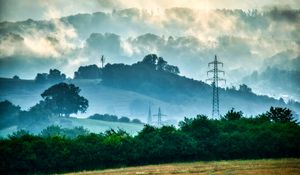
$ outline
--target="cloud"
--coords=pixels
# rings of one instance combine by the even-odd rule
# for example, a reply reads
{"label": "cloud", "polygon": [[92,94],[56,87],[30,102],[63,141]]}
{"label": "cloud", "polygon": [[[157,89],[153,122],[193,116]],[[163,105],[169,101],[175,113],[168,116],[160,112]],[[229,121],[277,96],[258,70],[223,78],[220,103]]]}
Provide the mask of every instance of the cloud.
{"label": "cloud", "polygon": [[[110,1],[106,0],[94,1],[77,1],[73,2],[53,0],[55,1],[38,1],[37,5],[42,6],[42,19],[52,19],[45,21],[36,21],[30,20],[14,23],[0,23],[0,46],[2,65],[8,72],[9,66],[22,65],[8,60],[10,59],[20,62],[24,61],[28,67],[37,65],[32,62],[47,63],[47,68],[60,68],[71,77],[73,72],[80,65],[99,63],[99,57],[103,54],[108,57],[107,61],[111,63],[117,62],[132,63],[141,59],[146,54],[155,53],[163,57],[170,63],[180,67],[182,75],[202,80],[206,78],[207,62],[213,59],[213,55],[217,54],[225,64],[225,68],[230,84],[239,83],[241,79],[254,71],[263,72],[266,60],[274,60],[274,67],[281,65],[286,70],[299,70],[299,67],[287,66],[287,56],[280,56],[280,61],[273,55],[286,52],[293,55],[292,59],[299,56],[300,31],[299,16],[299,8],[294,1],[284,1],[290,6],[283,6],[277,1],[252,1],[244,4],[228,1],[228,8],[241,8],[247,10],[235,9],[222,9],[225,5],[225,1],[188,1],[152,1]],[[95,12],[102,9],[104,11],[91,14],[76,14],[87,12]],[[248,10],[250,7],[259,7],[258,10]],[[73,16],[59,18],[68,14],[73,14]],[[290,64],[298,64],[296,60]],[[5,70],[0,74],[5,76]],[[250,5],[246,9],[245,4]],[[34,76],[35,72],[29,76]]]}
{"label": "cloud", "polygon": [[41,0],[28,0],[24,1],[16,0],[0,0],[0,21],[14,21],[27,20],[28,18],[40,20],[43,19],[49,19],[44,16],[44,12],[49,8],[46,6],[51,6],[55,8],[60,10],[62,16],[66,16],[79,13],[91,13],[99,11],[111,12],[114,9],[118,10],[122,9],[131,8],[147,9],[149,10],[156,11],[162,9],[177,7],[191,8],[203,10],[220,9],[241,9],[245,10],[254,9],[262,9],[266,7],[279,6],[286,6],[295,9],[299,8],[300,4],[298,0],[255,0],[244,2],[246,1],[226,0],[180,0],[112,0],[65,0],[53,0],[49,1]]}

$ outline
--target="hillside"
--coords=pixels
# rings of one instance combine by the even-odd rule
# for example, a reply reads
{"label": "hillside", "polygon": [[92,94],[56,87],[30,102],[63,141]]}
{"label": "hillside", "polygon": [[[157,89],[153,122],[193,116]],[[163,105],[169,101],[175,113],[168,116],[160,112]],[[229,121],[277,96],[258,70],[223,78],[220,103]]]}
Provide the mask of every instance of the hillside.
{"label": "hillside", "polygon": [[[82,89],[81,94],[89,100],[89,107],[86,113],[82,114],[78,114],[77,117],[83,118],[98,112],[102,114],[106,113],[113,114],[120,116],[127,116],[140,119],[146,122],[146,118],[149,106],[150,101],[152,105],[153,114],[157,111],[158,106],[162,107],[162,109],[170,111],[178,112],[178,107],[183,108],[178,105],[172,104],[142,94],[126,90],[104,86],[101,82],[101,80],[70,80],[69,83],[74,83]],[[3,78],[0,78],[0,99],[1,101],[6,99],[9,100],[15,104],[20,106],[24,109],[28,109],[42,99],[40,95],[43,91],[52,85],[51,83],[47,83],[43,84],[36,83],[32,80],[15,80]]]}
{"label": "hillside", "polygon": [[101,170],[97,171],[89,171],[74,173],[68,173],[68,175],[88,175],[101,174],[110,175],[129,174],[127,175],[136,174],[157,174],[161,175],[166,174],[196,174],[200,175],[211,174],[236,174],[251,175],[255,174],[274,175],[281,174],[298,175],[300,171],[300,159],[267,159],[265,160],[231,161],[200,162],[188,163],[175,163],[169,164],[151,165],[145,166],[124,168],[114,169]]}
{"label": "hillside", "polygon": [[[106,113],[133,118],[137,118],[147,123],[147,118],[149,107],[151,105],[152,114],[156,114],[159,107],[161,108],[163,113],[168,115],[162,119],[167,123],[176,124],[176,121],[181,120],[185,117],[192,117],[201,114],[211,115],[211,102],[212,96],[211,94],[212,88],[209,84],[182,76],[179,73],[178,67],[169,64],[162,58],[155,55],[146,55],[142,61],[130,65],[120,64],[108,64],[103,68],[99,68],[95,65],[93,68],[99,76],[98,80],[89,78],[93,73],[88,74],[83,77],[65,80],[66,82],[75,84],[82,90],[81,94],[89,100],[89,107],[86,113],[76,115],[76,117],[84,118],[95,113]],[[288,107],[292,109],[296,115],[300,113],[300,106],[299,102],[285,103],[282,99],[278,100],[264,95],[257,95],[246,85],[240,85],[240,87],[222,88],[219,89],[220,99],[220,113],[224,114],[232,108],[243,111],[248,116],[258,114],[267,111],[272,106]],[[25,109],[31,107],[41,99],[40,94],[52,84],[48,82],[43,83],[39,83],[32,80],[17,80],[0,78],[0,100],[9,100]],[[84,73],[81,66],[75,74]],[[85,68],[89,71],[89,66]]]}

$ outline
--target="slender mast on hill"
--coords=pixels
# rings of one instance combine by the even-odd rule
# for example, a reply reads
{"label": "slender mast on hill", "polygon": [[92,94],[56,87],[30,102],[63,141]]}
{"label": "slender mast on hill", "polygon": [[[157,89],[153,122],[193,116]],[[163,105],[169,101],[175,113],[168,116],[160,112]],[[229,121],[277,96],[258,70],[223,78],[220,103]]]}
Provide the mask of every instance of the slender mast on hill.
{"label": "slender mast on hill", "polygon": [[105,60],[104,55],[103,54],[100,59],[100,61],[103,69],[104,66]]}
{"label": "slender mast on hill", "polygon": [[217,58],[216,54],[213,62],[208,63],[209,68],[212,64],[214,68],[208,71],[207,72],[207,76],[209,73],[213,73],[213,77],[211,78],[209,78],[205,81],[212,81],[213,94],[212,109],[212,117],[214,118],[218,118],[220,114],[219,113],[219,99],[218,82],[221,81],[225,81],[226,84],[226,80],[222,78],[219,78],[219,73],[223,73],[224,76],[225,74],[225,72],[221,70],[218,69],[218,65],[222,65],[223,68],[223,63],[218,61]]}

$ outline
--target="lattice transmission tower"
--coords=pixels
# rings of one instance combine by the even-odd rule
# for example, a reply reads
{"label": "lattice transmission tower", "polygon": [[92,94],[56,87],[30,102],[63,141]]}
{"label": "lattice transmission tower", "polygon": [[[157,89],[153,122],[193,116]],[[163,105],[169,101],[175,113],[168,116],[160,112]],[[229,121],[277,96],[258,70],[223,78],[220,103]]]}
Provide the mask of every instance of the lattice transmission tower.
{"label": "lattice transmission tower", "polygon": [[221,70],[218,69],[218,65],[222,65],[223,68],[223,63],[218,61],[217,58],[216,54],[213,62],[208,63],[209,68],[210,67],[213,66],[213,69],[207,71],[207,77],[209,73],[212,73],[214,77],[206,79],[206,81],[211,81],[212,83],[213,92],[212,107],[212,117],[214,118],[218,118],[220,114],[219,113],[219,97],[218,82],[220,81],[224,81],[226,84],[226,80],[222,78],[219,78],[219,73],[223,73],[223,77],[225,75],[225,71]]}
{"label": "lattice transmission tower", "polygon": [[161,109],[159,106],[158,110],[158,114],[157,115],[153,115],[153,116],[157,116],[158,118],[157,124],[158,126],[162,126],[162,119],[161,121],[163,115],[164,116],[168,116],[164,114],[162,114]]}

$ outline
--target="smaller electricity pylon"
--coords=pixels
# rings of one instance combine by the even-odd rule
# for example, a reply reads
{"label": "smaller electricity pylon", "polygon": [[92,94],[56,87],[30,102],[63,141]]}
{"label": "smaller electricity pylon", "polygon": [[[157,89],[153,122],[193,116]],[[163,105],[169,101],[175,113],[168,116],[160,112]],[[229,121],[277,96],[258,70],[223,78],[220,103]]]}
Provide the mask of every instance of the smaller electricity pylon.
{"label": "smaller electricity pylon", "polygon": [[153,115],[153,116],[157,116],[158,118],[157,124],[158,126],[162,126],[162,119],[161,121],[163,115],[164,116],[168,116],[164,114],[162,114],[160,107],[158,109],[158,114],[157,115]]}
{"label": "smaller electricity pylon", "polygon": [[207,77],[209,73],[213,73],[213,77],[211,78],[206,79],[206,81],[212,81],[213,94],[212,109],[212,117],[214,118],[218,118],[220,114],[219,113],[219,99],[218,82],[221,81],[225,81],[225,85],[226,84],[226,80],[222,78],[219,78],[219,73],[223,73],[224,76],[225,74],[225,72],[221,70],[218,69],[218,65],[222,65],[223,68],[223,63],[218,61],[217,58],[216,54],[213,62],[208,63],[209,68],[212,64],[214,68],[208,71],[207,72]]}
{"label": "smaller electricity pylon", "polygon": [[101,64],[102,68],[104,67],[105,59],[103,54],[100,59]]}

